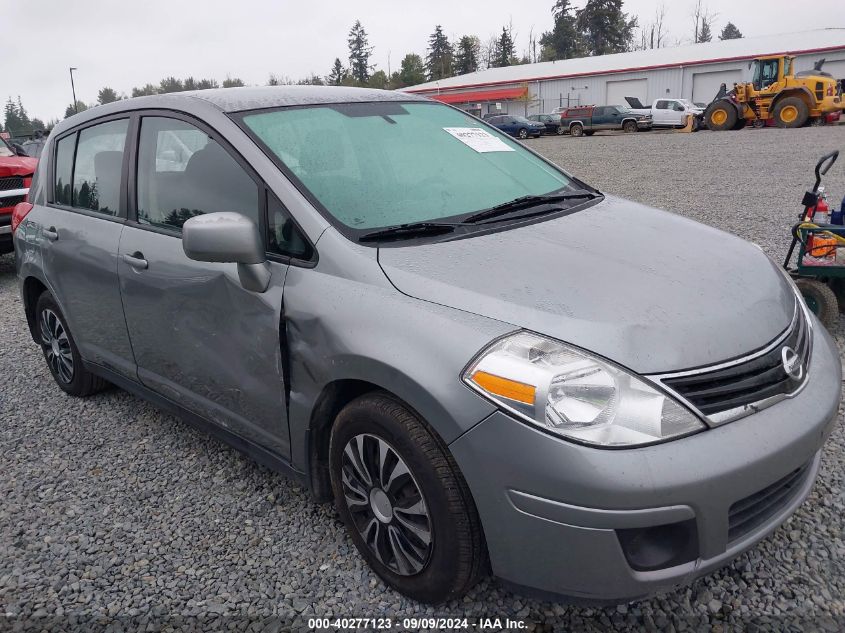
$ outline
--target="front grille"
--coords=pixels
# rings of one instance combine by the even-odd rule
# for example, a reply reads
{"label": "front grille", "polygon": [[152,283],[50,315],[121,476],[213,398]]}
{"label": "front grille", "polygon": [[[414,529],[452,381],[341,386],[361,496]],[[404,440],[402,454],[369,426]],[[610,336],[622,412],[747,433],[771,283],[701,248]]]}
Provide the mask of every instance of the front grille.
{"label": "front grille", "polygon": [[17,176],[7,177],[0,178],[0,191],[6,191],[11,190],[20,189],[24,188],[24,181],[23,177]]}
{"label": "front grille", "polygon": [[0,208],[9,208],[13,207],[19,203],[25,201],[25,194],[20,196],[16,196],[4,198],[0,198]]}
{"label": "front grille", "polygon": [[[721,368],[711,370],[707,368],[660,377],[661,382],[716,423],[724,422],[753,412],[769,399],[771,403],[795,392],[801,387],[806,377],[811,345],[811,331],[803,309],[796,304],[795,315],[789,328],[763,350],[742,360],[724,364]],[[787,374],[784,365],[784,351],[786,347],[793,349],[800,359],[803,369],[802,375],[797,379]]]}
{"label": "front grille", "polygon": [[765,523],[790,503],[795,497],[805,480],[811,461],[771,485],[733,504],[729,510],[729,541],[733,541],[751,532]]}

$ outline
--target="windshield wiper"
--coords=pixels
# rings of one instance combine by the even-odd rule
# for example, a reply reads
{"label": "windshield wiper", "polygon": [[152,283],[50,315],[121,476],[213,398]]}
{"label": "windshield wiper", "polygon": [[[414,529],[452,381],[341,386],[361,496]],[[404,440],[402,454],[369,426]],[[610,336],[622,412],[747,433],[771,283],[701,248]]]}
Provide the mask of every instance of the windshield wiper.
{"label": "windshield wiper", "polygon": [[[578,190],[570,192],[557,194],[533,195],[526,195],[478,212],[463,219],[463,223],[473,224],[506,215],[514,211],[542,205],[547,205],[569,200],[582,199],[590,199],[600,197],[598,193],[585,190]],[[552,208],[543,212],[554,212],[560,208]],[[536,211],[528,215],[540,215]]]}
{"label": "windshield wiper", "polygon": [[461,223],[452,223],[424,221],[398,225],[365,233],[357,238],[359,242],[363,242],[378,241],[386,239],[403,239],[448,233],[454,231],[455,227],[461,225]]}

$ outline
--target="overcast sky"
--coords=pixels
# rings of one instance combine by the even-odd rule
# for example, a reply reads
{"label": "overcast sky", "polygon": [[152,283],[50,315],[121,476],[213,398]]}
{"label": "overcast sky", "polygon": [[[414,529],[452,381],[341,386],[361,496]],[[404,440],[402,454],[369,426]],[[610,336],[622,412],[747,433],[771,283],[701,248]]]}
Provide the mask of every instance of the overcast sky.
{"label": "overcast sky", "polygon": [[[427,38],[439,22],[452,41],[464,34],[477,34],[483,41],[512,21],[519,54],[527,50],[530,30],[539,33],[552,28],[551,0],[417,1],[358,0],[351,2],[268,0],[208,0],[189,2],[174,0],[144,0],[140,2],[105,0],[0,0],[0,21],[5,36],[0,62],[0,100],[20,96],[29,114],[45,120],[62,116],[71,99],[68,66],[75,66],[77,97],[88,103],[95,102],[99,88],[110,85],[119,93],[130,93],[132,87],[157,82],[166,76],[224,79],[228,75],[241,78],[248,84],[265,84],[270,73],[297,79],[313,73],[326,76],[336,56],[346,63],[348,30],[360,18],[375,48],[372,60],[380,70],[397,69],[405,52],[425,53]],[[765,35],[835,26],[845,27],[845,0],[815,0],[803,4],[794,0],[739,2],[735,0],[704,0],[711,12],[717,14],[714,36],[730,20],[747,36]],[[666,0],[669,41],[690,42],[694,0]],[[641,25],[652,20],[659,0],[625,0],[625,11],[640,17]],[[587,0],[574,0],[576,8]]]}

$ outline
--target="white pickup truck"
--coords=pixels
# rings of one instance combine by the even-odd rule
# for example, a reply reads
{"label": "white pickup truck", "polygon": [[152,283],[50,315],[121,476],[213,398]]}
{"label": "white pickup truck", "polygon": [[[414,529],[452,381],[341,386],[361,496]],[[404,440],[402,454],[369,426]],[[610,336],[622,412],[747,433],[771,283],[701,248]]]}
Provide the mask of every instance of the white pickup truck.
{"label": "white pickup truck", "polygon": [[657,99],[650,108],[646,107],[635,97],[625,97],[633,112],[652,116],[652,127],[683,127],[686,123],[686,116],[691,115],[695,116],[694,126],[698,127],[702,121],[704,109],[685,99]]}

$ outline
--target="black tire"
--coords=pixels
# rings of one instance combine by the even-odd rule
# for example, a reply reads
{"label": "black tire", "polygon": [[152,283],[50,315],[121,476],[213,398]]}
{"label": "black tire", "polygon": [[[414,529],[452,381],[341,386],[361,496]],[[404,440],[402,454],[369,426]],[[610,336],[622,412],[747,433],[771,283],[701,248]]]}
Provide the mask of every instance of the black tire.
{"label": "black tire", "polygon": [[518,137],[523,140],[528,138],[528,133],[527,129],[521,127],[518,131]]}
{"label": "black tire", "polygon": [[[386,584],[412,599],[427,603],[437,603],[462,597],[487,571],[487,557],[481,525],[470,491],[449,451],[416,415],[389,394],[376,392],[355,399],[339,413],[332,431],[329,453],[330,472],[336,507],[356,547],[374,571]],[[408,489],[417,491],[423,500],[430,545],[418,539],[410,545],[422,545],[427,554],[416,561],[419,567],[410,574],[407,569],[410,558],[405,559],[405,570],[395,569],[400,558],[389,537],[395,537],[404,524],[395,518],[405,502],[399,498],[414,500],[416,493],[408,494]],[[370,483],[360,476],[349,456],[354,454],[354,447],[361,447],[359,464],[366,464],[368,458],[377,459],[383,442],[406,467],[408,473],[385,483],[384,479],[391,473],[380,462],[367,469]],[[385,554],[377,554],[367,543],[358,525],[366,524],[368,537],[377,543],[382,529],[387,536]],[[378,517],[378,490],[385,490],[390,496],[387,512]],[[370,487],[366,494],[358,494],[353,481]],[[348,505],[358,497],[366,501],[351,504],[357,508],[354,514]],[[409,545],[406,529],[405,546]],[[368,528],[375,521],[374,531]],[[347,501],[346,490],[352,499]]]}
{"label": "black tire", "polygon": [[704,119],[708,128],[714,131],[722,131],[734,129],[739,117],[736,107],[730,102],[726,100],[721,100],[711,103],[707,108],[704,115]]}
{"label": "black tire", "polygon": [[575,123],[570,126],[570,135],[574,137],[579,137],[583,136],[584,132],[582,124]]}
{"label": "black tire", "polygon": [[557,133],[558,135],[562,135],[566,134],[567,130],[566,129],[563,125],[559,125],[557,129]]}
{"label": "black tire", "polygon": [[628,133],[635,133],[638,129],[636,121],[624,121],[622,128],[623,132]]}
{"label": "black tire", "polygon": [[773,114],[776,126],[783,128],[796,128],[801,127],[806,124],[809,116],[809,110],[804,101],[797,97],[785,97],[778,102],[774,109]]}
{"label": "black tire", "polygon": [[101,378],[92,374],[85,369],[75,341],[66,324],[66,320],[59,307],[50,293],[45,290],[37,300],[35,312],[35,324],[44,357],[52,376],[59,387],[71,396],[86,397],[102,390],[108,383]]}
{"label": "black tire", "polygon": [[810,309],[829,331],[839,322],[839,307],[836,295],[832,289],[825,283],[817,279],[797,278],[795,282]]}

